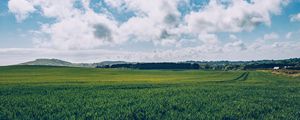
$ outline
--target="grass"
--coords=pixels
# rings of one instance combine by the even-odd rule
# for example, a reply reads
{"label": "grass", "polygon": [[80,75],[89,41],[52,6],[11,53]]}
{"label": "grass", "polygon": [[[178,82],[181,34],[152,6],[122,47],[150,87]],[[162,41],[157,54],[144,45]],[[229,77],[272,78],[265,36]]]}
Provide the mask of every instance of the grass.
{"label": "grass", "polygon": [[121,69],[102,69],[82,68],[60,67],[38,66],[9,66],[5,67],[0,67],[0,119],[300,119],[300,78],[273,74],[269,72],[253,71],[212,71],[190,70],[143,70]]}

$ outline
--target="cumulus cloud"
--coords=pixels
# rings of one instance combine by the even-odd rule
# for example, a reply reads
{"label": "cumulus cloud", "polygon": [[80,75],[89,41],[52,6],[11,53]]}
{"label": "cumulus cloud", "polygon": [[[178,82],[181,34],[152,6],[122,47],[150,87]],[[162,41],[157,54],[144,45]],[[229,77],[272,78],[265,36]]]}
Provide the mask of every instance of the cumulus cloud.
{"label": "cumulus cloud", "polygon": [[[252,42],[248,45],[248,48],[254,50],[261,50],[265,49],[266,50],[271,49],[269,50],[273,49],[277,49],[273,47],[275,46],[274,45],[278,43],[285,43],[290,44],[290,42],[286,41],[285,42],[281,41],[279,41],[280,36],[276,33],[272,32],[272,33],[265,34],[262,36],[258,38]],[[267,47],[269,48],[266,48]]]}
{"label": "cumulus cloud", "polygon": [[32,2],[30,2],[31,4],[40,8],[40,11],[43,16],[48,17],[54,18],[58,20],[69,19],[67,18],[73,17],[81,13],[83,11],[79,11],[81,10],[75,8],[74,4],[76,3],[76,0],[29,0]]}
{"label": "cumulus cloud", "polygon": [[211,0],[207,6],[205,6],[203,10],[198,11],[193,11],[189,14],[185,16],[185,20],[188,25],[190,32],[231,32],[250,31],[254,29],[258,25],[262,24],[271,25],[271,18],[270,18],[272,14],[280,14],[281,9],[282,5],[285,5],[286,1],[282,0],[252,0],[251,2],[244,0],[233,0],[228,3],[228,5],[223,4],[217,0]]}
{"label": "cumulus cloud", "polygon": [[[89,9],[90,8],[84,9],[84,12],[78,12],[78,9],[74,8],[70,8],[70,10],[65,11],[74,11],[67,14],[56,14],[57,22],[50,24],[46,24],[42,26],[40,30],[36,31],[41,34],[36,35],[36,42],[38,47],[42,47],[62,49],[89,49],[96,48],[102,45],[108,45],[111,43],[119,43],[124,39],[121,39],[117,36],[118,32],[117,22],[109,17],[108,15],[104,14],[98,14]],[[55,16],[55,14],[46,13],[50,17]],[[48,36],[48,40],[44,38]],[[72,13],[71,17],[68,15]]]}
{"label": "cumulus cloud", "polygon": [[219,43],[218,37],[214,34],[209,34],[203,33],[198,36],[199,40],[203,42],[205,44],[215,45]]}
{"label": "cumulus cloud", "polygon": [[293,33],[294,32],[288,32],[285,37],[287,38],[285,39],[290,39]]}
{"label": "cumulus cloud", "polygon": [[[116,0],[123,4],[119,4],[117,5],[122,5],[128,10],[133,11],[136,15],[136,16],[129,18],[129,20],[121,24],[120,28],[121,32],[120,34],[126,38],[131,39],[129,38],[134,38],[135,40],[142,41],[153,41],[158,44],[161,40],[162,44],[165,44],[162,42],[173,40],[178,40],[180,35],[177,28],[180,22],[180,13],[177,8],[178,1],[176,0],[167,0],[163,1],[159,0],[154,0],[150,2],[149,1],[131,0]],[[111,7],[121,8],[121,6],[113,6]]]}
{"label": "cumulus cloud", "polygon": [[[158,0],[151,2],[131,0],[118,0],[114,1],[106,0],[104,1],[111,7],[115,9],[125,8],[129,11],[135,12],[136,16],[129,18],[129,20],[123,23],[121,23],[114,18],[111,14],[106,12],[100,13],[95,12],[94,9],[90,8],[90,1],[86,0],[79,1],[71,0],[53,0],[49,1],[45,0],[22,0],[26,5],[31,7],[32,9],[28,7],[23,8],[23,5],[18,4],[13,0],[8,2],[14,6],[9,10],[15,13],[17,18],[21,21],[26,18],[29,13],[35,11],[34,7],[38,8],[40,14],[45,17],[57,19],[54,23],[41,26],[41,29],[36,31],[40,33],[38,38],[34,38],[35,42],[38,47],[51,47],[61,49],[88,49],[95,48],[107,45],[117,44],[132,39],[136,41],[154,41],[154,43],[161,43],[161,44],[171,43],[171,40],[178,40],[177,35],[174,34],[174,30],[172,29],[178,25],[180,13],[178,12],[176,2],[170,0],[166,1],[162,1]],[[77,9],[74,4],[82,4],[83,8]],[[167,30],[168,36],[165,35]],[[46,35],[44,37],[40,34]]]}
{"label": "cumulus cloud", "polygon": [[20,22],[28,17],[28,15],[36,10],[34,7],[29,1],[25,0],[10,0],[8,3],[8,7],[10,12],[14,13],[16,18],[18,22]]}
{"label": "cumulus cloud", "polygon": [[230,36],[229,34],[230,41],[226,43],[225,44],[223,48],[223,52],[229,52],[238,51],[242,51],[247,50],[247,48],[244,42],[241,40],[236,36],[232,34]]}
{"label": "cumulus cloud", "polygon": [[[179,6],[182,4],[190,5],[190,0],[153,0],[149,1],[135,0],[104,0],[105,6],[98,5],[100,8],[105,10],[100,12],[91,7],[91,0],[9,0],[9,10],[16,15],[18,21],[24,20],[32,13],[36,11],[42,16],[55,19],[53,22],[41,25],[39,30],[33,31],[34,41],[37,48],[52,48],[62,50],[77,50],[98,49],[121,44],[127,42],[150,42],[157,46],[174,46],[185,52],[182,57],[191,53],[211,52],[215,53],[220,52],[236,51],[237,50],[242,51],[247,50],[245,43],[233,35],[230,36],[231,40],[224,43],[218,37],[217,33],[222,32],[227,32],[235,34],[231,32],[251,31],[257,26],[261,24],[271,25],[271,16],[275,14],[280,14],[282,7],[287,4],[287,0],[253,0],[249,1],[243,0],[210,0],[207,4],[203,4],[198,10],[191,9],[185,13],[179,10]],[[133,14],[123,21],[114,16],[112,11],[117,12],[123,15],[127,13]],[[272,32],[270,35],[266,35],[263,39],[278,39],[279,36]],[[181,48],[185,42],[191,42],[192,45],[187,45],[187,49]],[[171,52],[167,52],[162,55],[173,56]],[[82,5],[80,7],[76,6],[78,4]],[[154,56],[158,56],[156,53]]]}
{"label": "cumulus cloud", "polygon": [[279,35],[278,34],[273,32],[274,33],[266,34],[264,35],[263,39],[266,40],[274,40],[279,39]]}
{"label": "cumulus cloud", "polygon": [[227,43],[225,45],[223,49],[223,50],[227,52],[232,51],[242,51],[247,49],[245,44],[240,40],[235,40],[235,41]]}
{"label": "cumulus cloud", "polygon": [[295,22],[300,21],[300,13],[293,15],[291,15],[290,20],[291,22]]}

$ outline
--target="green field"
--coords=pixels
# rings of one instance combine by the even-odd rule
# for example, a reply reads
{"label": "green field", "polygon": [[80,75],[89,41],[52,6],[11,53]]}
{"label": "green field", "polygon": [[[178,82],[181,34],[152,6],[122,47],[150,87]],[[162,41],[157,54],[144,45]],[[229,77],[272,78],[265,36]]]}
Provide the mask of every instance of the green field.
{"label": "green field", "polygon": [[84,68],[58,67],[36,66],[8,66],[6,67],[0,67],[0,119],[97,119],[202,119],[300,119],[300,77],[291,77],[259,71],[213,71],[191,70],[144,70],[122,69],[106,69]]}

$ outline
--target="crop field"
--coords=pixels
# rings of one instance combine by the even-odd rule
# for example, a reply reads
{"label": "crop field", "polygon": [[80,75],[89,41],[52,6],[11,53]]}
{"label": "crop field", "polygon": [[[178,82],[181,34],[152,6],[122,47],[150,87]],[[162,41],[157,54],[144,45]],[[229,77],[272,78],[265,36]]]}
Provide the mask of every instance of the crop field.
{"label": "crop field", "polygon": [[279,74],[273,74],[267,71],[215,71],[193,70],[145,70],[123,69],[107,69],[64,67],[34,66],[5,66],[0,68],[0,119],[64,119],[172,119],[224,119],[228,120],[243,119],[300,119],[300,77],[296,76],[287,76]]}

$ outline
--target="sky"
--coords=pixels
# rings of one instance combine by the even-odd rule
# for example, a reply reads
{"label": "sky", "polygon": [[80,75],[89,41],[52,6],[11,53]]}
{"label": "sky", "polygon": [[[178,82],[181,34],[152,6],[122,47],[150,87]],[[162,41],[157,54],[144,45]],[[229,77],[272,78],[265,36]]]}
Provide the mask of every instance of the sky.
{"label": "sky", "polygon": [[55,58],[78,63],[82,62],[87,63],[97,62],[111,60],[118,60],[140,62],[185,61],[189,60],[202,61],[202,60],[209,61],[228,60],[237,61],[271,59],[283,59],[300,57],[300,0],[150,0],[40,0],[0,0],[0,65],[8,65],[20,63],[40,58]]}

